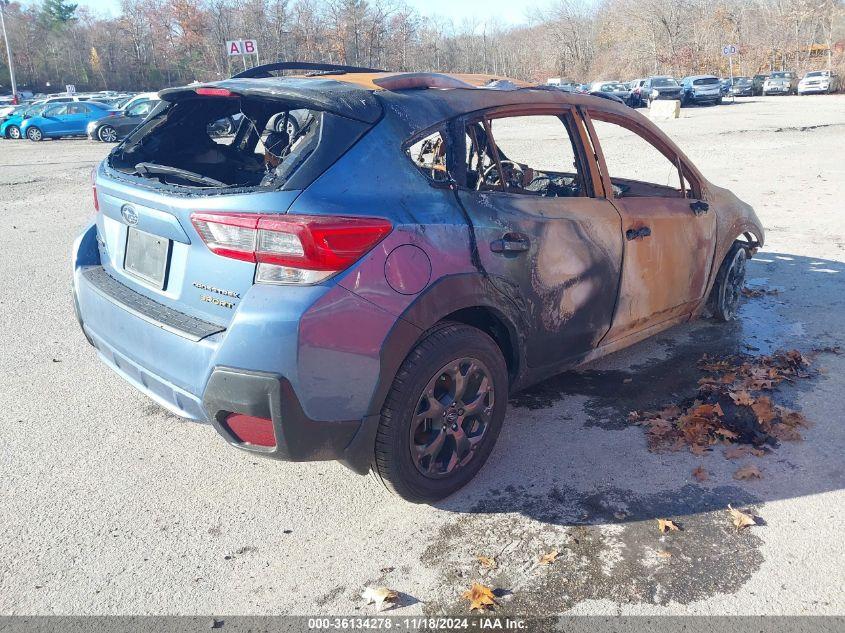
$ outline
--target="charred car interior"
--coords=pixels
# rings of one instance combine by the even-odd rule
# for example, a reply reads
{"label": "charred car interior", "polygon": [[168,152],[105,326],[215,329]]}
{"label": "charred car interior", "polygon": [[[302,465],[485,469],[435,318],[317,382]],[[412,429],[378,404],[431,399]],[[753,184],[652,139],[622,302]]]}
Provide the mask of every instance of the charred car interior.
{"label": "charred car interior", "polygon": [[[252,188],[285,189],[292,176],[310,162],[322,162],[328,155],[339,156],[366,130],[366,126],[331,113],[317,110],[297,110],[302,123],[295,126],[288,125],[292,107],[281,100],[231,95],[226,90],[213,93],[201,93],[169,102],[163,101],[142,126],[130,135],[109,157],[109,166],[122,174],[150,180],[150,184],[186,188],[211,189]],[[215,133],[215,122],[228,119],[236,122],[233,136]],[[323,139],[329,139],[321,153],[317,151]]]}

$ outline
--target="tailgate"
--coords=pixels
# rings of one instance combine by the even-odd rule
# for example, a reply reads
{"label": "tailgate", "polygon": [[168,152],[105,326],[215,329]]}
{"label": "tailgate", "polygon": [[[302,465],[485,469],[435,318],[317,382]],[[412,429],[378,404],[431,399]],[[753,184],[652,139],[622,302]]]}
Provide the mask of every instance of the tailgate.
{"label": "tailgate", "polygon": [[256,263],[222,257],[212,253],[199,237],[190,219],[191,213],[202,211],[236,211],[242,213],[285,213],[300,191],[251,192],[247,197],[241,195],[173,196],[119,182],[100,174],[96,182],[100,211],[96,217],[102,264],[112,277],[141,294],[180,312],[214,323],[227,326],[240,300],[253,284]]}

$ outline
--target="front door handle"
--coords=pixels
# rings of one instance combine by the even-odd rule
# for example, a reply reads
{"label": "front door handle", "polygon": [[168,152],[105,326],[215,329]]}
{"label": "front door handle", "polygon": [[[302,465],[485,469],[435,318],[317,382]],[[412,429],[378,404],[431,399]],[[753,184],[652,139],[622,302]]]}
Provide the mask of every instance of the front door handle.
{"label": "front door handle", "polygon": [[507,233],[500,238],[491,242],[490,247],[492,252],[497,253],[512,253],[529,251],[530,245],[530,241],[527,235],[519,233]]}
{"label": "front door handle", "polygon": [[709,204],[706,202],[699,200],[690,203],[690,207],[696,216],[699,216],[705,214],[709,211]]}
{"label": "front door handle", "polygon": [[626,239],[630,241],[647,237],[651,236],[651,229],[648,227],[641,227],[636,229],[628,229],[626,232]]}

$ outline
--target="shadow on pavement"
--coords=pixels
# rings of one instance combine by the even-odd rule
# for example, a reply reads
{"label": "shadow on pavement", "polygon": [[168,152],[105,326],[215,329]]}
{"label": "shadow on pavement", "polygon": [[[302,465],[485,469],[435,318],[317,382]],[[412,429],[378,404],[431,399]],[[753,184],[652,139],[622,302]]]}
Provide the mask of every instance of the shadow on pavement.
{"label": "shadow on pavement", "polygon": [[[686,451],[655,454],[647,451],[644,429],[627,423],[627,413],[658,408],[696,395],[702,373],[697,364],[702,355],[767,354],[779,349],[798,349],[804,352],[845,344],[845,264],[779,253],[759,253],[749,264],[746,286],[776,290],[777,294],[744,299],[738,320],[724,325],[708,318],[680,326],[580,370],[563,373],[512,397],[505,426],[491,461],[468,488],[438,505],[454,512],[516,512],[543,522],[572,525],[646,519],[722,510],[730,503],[754,503],[845,488],[845,471],[840,456],[845,453],[845,435],[825,412],[843,410],[843,374],[832,370],[797,384],[784,383],[772,394],[775,402],[801,410],[803,402],[813,403],[813,410],[803,410],[815,427],[806,431],[804,442],[784,443],[768,457],[731,461],[723,457],[721,446],[699,458]],[[722,477],[751,460],[765,472],[764,479],[749,484]],[[822,351],[815,362],[821,368],[845,365],[845,357]],[[715,472],[711,480],[700,486],[689,474],[698,464]],[[813,396],[822,387],[837,399]]]}

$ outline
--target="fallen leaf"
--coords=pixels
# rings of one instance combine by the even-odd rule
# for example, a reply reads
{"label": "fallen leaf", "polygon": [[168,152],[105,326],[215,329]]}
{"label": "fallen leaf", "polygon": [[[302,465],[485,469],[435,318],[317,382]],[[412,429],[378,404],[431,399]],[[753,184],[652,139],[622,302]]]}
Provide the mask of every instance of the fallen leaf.
{"label": "fallen leaf", "polygon": [[380,611],[385,603],[396,603],[399,594],[385,587],[369,587],[364,590],[362,596],[368,605],[374,603],[376,604],[376,609]]}
{"label": "fallen leaf", "polygon": [[771,399],[767,396],[762,396],[757,399],[751,407],[757,418],[759,424],[765,428],[776,416],[776,412],[773,406]]}
{"label": "fallen leaf", "polygon": [[724,437],[728,439],[735,439],[739,437],[738,434],[723,427],[720,427],[715,430],[715,433]]}
{"label": "fallen leaf", "polygon": [[669,531],[677,531],[680,529],[673,521],[665,519],[659,518],[657,520],[658,524],[658,528],[661,533],[665,533]]}
{"label": "fallen leaf", "polygon": [[470,602],[470,611],[479,610],[491,609],[497,604],[492,590],[488,587],[474,582],[469,590],[462,594],[462,598]]}
{"label": "fallen leaf", "polygon": [[494,569],[497,567],[497,563],[494,557],[478,556],[477,555],[477,559],[481,566],[487,569]]}
{"label": "fallen leaf", "polygon": [[666,550],[661,550],[657,551],[657,556],[661,558],[668,558],[672,557],[672,553]]}
{"label": "fallen leaf", "polygon": [[733,524],[738,530],[740,530],[750,526],[757,525],[754,517],[739,510],[734,509],[728,504],[728,511],[731,516]]}
{"label": "fallen leaf", "polygon": [[690,445],[690,452],[698,456],[704,455],[709,449],[705,446],[697,444]]}
{"label": "fallen leaf", "polygon": [[700,482],[706,482],[709,478],[709,472],[700,466],[692,471],[692,475],[694,476],[696,480]]}
{"label": "fallen leaf", "polygon": [[747,390],[740,390],[738,391],[730,391],[729,394],[734,403],[738,406],[751,406],[754,404],[755,400]]}
{"label": "fallen leaf", "polygon": [[758,467],[754,465],[748,465],[739,469],[734,473],[733,478],[737,480],[746,480],[754,478],[760,479],[762,478],[762,474]]}
{"label": "fallen leaf", "polygon": [[547,565],[551,564],[555,562],[559,556],[558,550],[553,550],[541,556],[538,561],[539,565]]}

